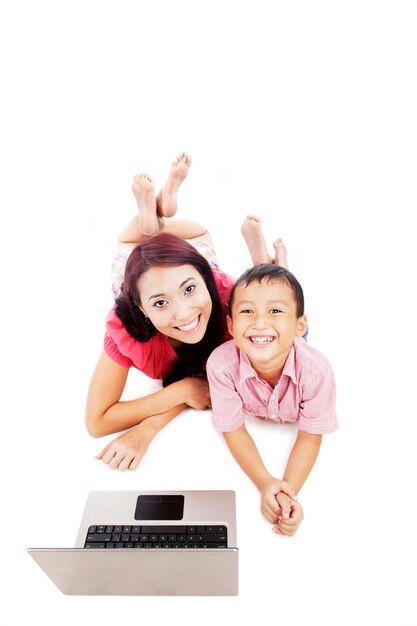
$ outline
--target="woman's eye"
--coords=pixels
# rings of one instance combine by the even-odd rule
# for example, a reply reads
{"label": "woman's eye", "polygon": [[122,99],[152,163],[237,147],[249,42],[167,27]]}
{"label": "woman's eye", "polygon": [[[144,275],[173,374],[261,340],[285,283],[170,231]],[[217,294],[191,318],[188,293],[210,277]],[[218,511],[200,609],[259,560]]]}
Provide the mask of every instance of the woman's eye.
{"label": "woman's eye", "polygon": [[165,300],[159,300],[155,302],[154,302],[153,306],[157,308],[162,308],[168,302]]}
{"label": "woman's eye", "polygon": [[188,294],[193,292],[195,289],[195,285],[190,285],[186,287],[185,292],[186,293]]}
{"label": "woman's eye", "polygon": [[251,314],[252,312],[252,310],[248,309],[243,309],[245,310],[240,311],[240,313],[245,314]]}

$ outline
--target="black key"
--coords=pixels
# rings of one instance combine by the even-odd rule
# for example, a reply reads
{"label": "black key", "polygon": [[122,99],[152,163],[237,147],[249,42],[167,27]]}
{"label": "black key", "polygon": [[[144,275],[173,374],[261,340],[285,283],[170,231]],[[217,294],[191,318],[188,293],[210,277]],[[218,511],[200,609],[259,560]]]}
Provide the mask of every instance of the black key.
{"label": "black key", "polygon": [[166,549],[171,547],[171,544],[169,543],[164,543],[163,545],[162,543],[162,548],[165,548]]}
{"label": "black key", "polygon": [[148,534],[142,534],[141,536],[140,534],[139,540],[140,538],[140,542],[148,542],[149,536],[148,538]]}
{"label": "black key", "polygon": [[206,532],[206,527],[204,526],[197,526],[197,534],[202,534]]}
{"label": "black key", "polygon": [[187,527],[183,526],[142,526],[142,533],[164,533],[168,534],[185,533]]}
{"label": "black key", "polygon": [[152,542],[154,542],[158,541],[158,535],[156,534],[152,534],[149,536],[149,540]]}
{"label": "black key", "polygon": [[194,543],[196,540],[196,535],[192,534],[188,534],[186,537],[186,542],[189,543]]}
{"label": "black key", "polygon": [[215,542],[219,542],[220,540],[220,535],[218,534],[206,534],[206,542],[208,543]]}
{"label": "black key", "polygon": [[136,543],[134,544],[134,548],[143,548],[143,543],[141,542]]}
{"label": "black key", "polygon": [[162,544],[158,542],[156,542],[155,544],[154,542],[153,548],[161,548],[162,546]]}
{"label": "black key", "polygon": [[129,542],[130,540],[130,534],[126,533],[128,534],[122,534],[121,539],[122,542]]}
{"label": "black key", "polygon": [[195,534],[196,532],[196,527],[193,526],[189,526],[187,532],[189,534]]}
{"label": "black key", "polygon": [[133,534],[133,532],[130,536],[130,541],[134,542],[135,543],[139,541],[139,534]]}
{"label": "black key", "polygon": [[178,542],[182,542],[185,543],[186,539],[186,535],[184,534],[180,534],[182,535],[177,535],[177,540]]}
{"label": "black key", "polygon": [[106,533],[105,532],[105,528],[107,527],[103,526],[97,526],[97,533],[102,534]]}
{"label": "black key", "polygon": [[106,544],[106,548],[109,549],[113,549],[115,547],[115,543],[114,542],[110,542]]}
{"label": "black key", "polygon": [[167,541],[168,535],[166,534],[161,534],[158,536],[158,540],[161,542],[165,542]]}
{"label": "black key", "polygon": [[177,535],[175,534],[173,534],[168,536],[168,541],[171,542],[175,542],[177,539]]}
{"label": "black key", "polygon": [[222,543],[217,543],[209,544],[209,547],[212,548],[226,548],[227,546],[225,542],[220,542]]}
{"label": "black key", "polygon": [[190,549],[194,549],[198,548],[198,544],[196,543],[191,542],[187,542],[186,546]]}
{"label": "black key", "polygon": [[121,534],[113,534],[112,537],[112,542],[119,543],[121,540]]}
{"label": "black key", "polygon": [[106,526],[106,533],[111,533],[109,534],[113,533],[113,526]]}
{"label": "black key", "polygon": [[96,532],[96,526],[90,526],[88,530],[88,533],[91,534],[95,534]]}
{"label": "black key", "polygon": [[95,542],[97,543],[87,543],[85,544],[85,548],[101,549],[106,547],[106,545],[105,543],[101,543]]}
{"label": "black key", "polygon": [[143,548],[148,549],[152,548],[152,544],[151,542],[147,542],[143,544]]}
{"label": "black key", "polygon": [[201,534],[197,535],[197,541],[200,542],[205,542],[205,534]]}
{"label": "black key", "polygon": [[116,534],[121,534],[123,529],[123,527],[121,526],[115,526],[113,532]]}
{"label": "black key", "polygon": [[134,547],[134,546],[133,542],[127,542],[124,547],[128,549],[130,548],[130,549]]}
{"label": "black key", "polygon": [[87,540],[89,543],[96,542],[106,542],[111,541],[111,535],[101,534],[96,534],[92,535],[88,535]]}
{"label": "black key", "polygon": [[141,530],[141,527],[139,526],[133,526],[132,531],[133,534],[140,534]]}
{"label": "black key", "polygon": [[124,544],[123,542],[119,542],[115,544],[115,548],[118,549],[124,548]]}
{"label": "black key", "polygon": [[131,532],[132,527],[130,526],[123,526],[123,531],[121,531],[125,534],[130,534]]}

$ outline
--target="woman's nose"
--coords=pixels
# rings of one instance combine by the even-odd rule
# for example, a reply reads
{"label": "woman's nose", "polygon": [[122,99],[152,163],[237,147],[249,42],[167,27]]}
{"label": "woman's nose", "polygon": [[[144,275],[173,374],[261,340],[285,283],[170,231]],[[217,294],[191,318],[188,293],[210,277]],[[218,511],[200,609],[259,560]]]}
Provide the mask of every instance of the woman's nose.
{"label": "woman's nose", "polygon": [[184,302],[180,302],[178,303],[177,303],[174,309],[174,319],[177,321],[182,322],[186,322],[191,320],[189,320],[190,314],[190,308],[188,304]]}

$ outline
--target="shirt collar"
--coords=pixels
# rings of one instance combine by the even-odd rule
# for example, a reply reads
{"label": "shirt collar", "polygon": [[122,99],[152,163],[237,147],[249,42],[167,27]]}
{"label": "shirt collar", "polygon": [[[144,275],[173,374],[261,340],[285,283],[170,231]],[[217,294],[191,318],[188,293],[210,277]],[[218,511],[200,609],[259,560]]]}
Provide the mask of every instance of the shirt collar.
{"label": "shirt collar", "polygon": [[[247,355],[239,349],[240,357],[239,370],[240,376],[240,380],[243,381],[249,378],[257,378],[258,376],[251,363]],[[294,384],[297,384],[297,380],[295,364],[295,348],[294,343],[284,365],[283,371],[281,377],[285,375],[291,378]]]}

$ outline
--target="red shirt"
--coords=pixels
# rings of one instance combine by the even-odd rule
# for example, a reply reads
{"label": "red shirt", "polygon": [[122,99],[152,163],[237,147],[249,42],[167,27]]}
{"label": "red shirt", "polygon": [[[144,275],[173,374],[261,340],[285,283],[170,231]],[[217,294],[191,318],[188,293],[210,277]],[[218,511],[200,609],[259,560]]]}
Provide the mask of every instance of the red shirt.
{"label": "red shirt", "polygon": [[[106,319],[106,332],[104,340],[104,349],[107,355],[117,363],[126,368],[133,366],[140,370],[148,376],[154,379],[162,379],[170,371],[178,357],[169,342],[167,336],[157,332],[148,342],[139,342],[129,334],[116,314],[113,307]],[[235,279],[219,270],[212,270],[220,297],[225,316],[227,311],[227,302]],[[224,341],[228,340],[231,336],[225,336]]]}

